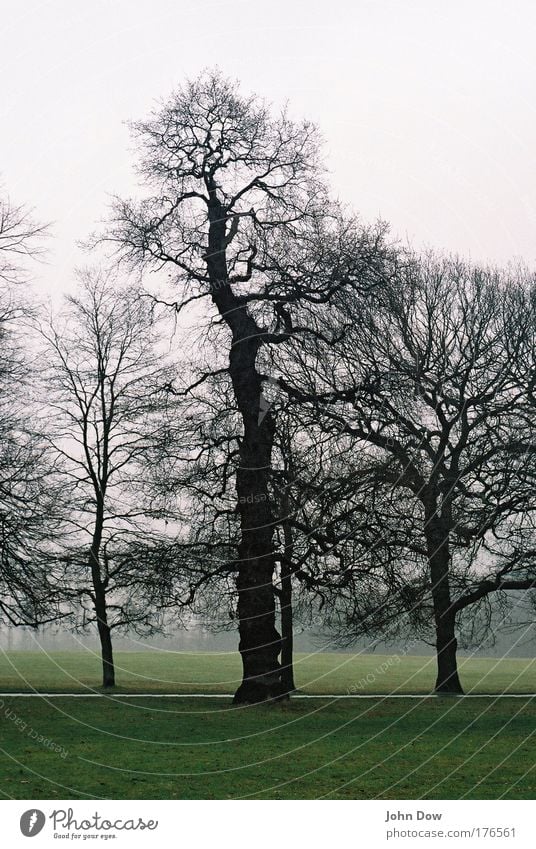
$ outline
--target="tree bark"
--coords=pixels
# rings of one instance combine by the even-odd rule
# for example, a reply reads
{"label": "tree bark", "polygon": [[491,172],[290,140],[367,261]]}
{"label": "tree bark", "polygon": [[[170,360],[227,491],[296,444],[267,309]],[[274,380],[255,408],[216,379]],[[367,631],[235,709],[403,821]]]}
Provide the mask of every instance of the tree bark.
{"label": "tree bark", "polygon": [[89,563],[94,593],[94,605],[101,648],[102,668],[103,675],[102,686],[106,688],[115,686],[115,671],[110,627],[107,620],[106,585],[102,579],[100,563],[100,553],[104,523],[104,495],[97,490],[96,496],[97,506],[92,543],[89,554]]}
{"label": "tree bark", "polygon": [[240,651],[243,664],[243,680],[234,697],[234,703],[254,703],[282,697],[281,670],[278,659],[281,649],[281,638],[275,627],[275,602],[273,590],[275,555],[272,542],[274,523],[269,496],[269,487],[275,426],[271,410],[263,410],[262,383],[257,370],[257,354],[263,342],[262,330],[229,284],[226,256],[226,210],[217,197],[217,185],[209,180],[209,228],[206,261],[213,301],[232,335],[229,363],[229,371],[236,401],[243,423],[243,432],[239,450],[239,466],[236,477],[237,503],[241,534],[238,550],[238,574],[237,578]]}
{"label": "tree bark", "polygon": [[281,646],[281,678],[282,688],[285,693],[290,693],[296,689],[294,680],[293,657],[293,618],[292,595],[292,572],[288,565],[283,561],[281,565],[281,590],[280,594],[281,628],[282,635]]}
{"label": "tree bark", "polygon": [[238,572],[237,583],[240,644],[239,648],[243,663],[243,680],[234,697],[235,703],[251,703],[281,697],[281,673],[278,658],[281,648],[281,638],[275,627],[275,602],[273,590],[273,576],[275,563],[272,539],[273,533],[273,518],[268,496],[268,481],[273,432],[273,426],[258,428],[251,421],[251,416],[243,412],[244,434],[240,449],[240,466],[237,472],[238,510],[241,528],[241,537],[238,549]]}
{"label": "tree bark", "polygon": [[103,675],[102,686],[108,688],[115,686],[115,672],[111,634],[111,630],[107,621],[105,595],[103,592],[100,600],[96,595],[96,602],[95,606],[97,617],[98,630],[101,646],[102,670]]}
{"label": "tree bark", "polygon": [[[281,679],[283,691],[288,694],[295,690],[293,659],[293,614],[292,581],[293,530],[289,522],[284,519],[283,524],[284,548],[284,556],[281,560],[281,589],[279,597],[280,602],[282,639],[281,658]],[[289,507],[287,499],[283,499],[283,508],[285,517],[289,515]]]}
{"label": "tree bark", "polygon": [[450,560],[448,524],[436,518],[427,518],[426,527],[426,538],[432,590],[436,636],[437,664],[437,677],[434,691],[439,694],[461,695],[463,691],[459,678],[457,666],[457,642],[455,634],[455,615],[450,594],[449,570]]}

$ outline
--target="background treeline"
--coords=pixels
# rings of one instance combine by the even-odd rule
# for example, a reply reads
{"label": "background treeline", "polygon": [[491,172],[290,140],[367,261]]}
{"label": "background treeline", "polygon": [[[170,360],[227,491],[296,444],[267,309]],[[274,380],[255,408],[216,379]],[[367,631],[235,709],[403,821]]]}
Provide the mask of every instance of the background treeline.
{"label": "background treeline", "polygon": [[220,74],[208,72],[180,89],[147,120],[131,126],[139,151],[140,198],[116,199],[104,230],[91,238],[92,265],[78,274],[78,287],[52,312],[27,286],[26,260],[41,249],[46,232],[25,209],[2,199],[0,222],[0,424],[1,622],[29,627],[53,621],[73,629],[97,628],[102,649],[103,686],[114,686],[113,632],[155,634],[196,616],[218,629],[237,623],[245,677],[234,699],[243,703],[278,698],[294,690],[292,660],[294,623],[321,625],[342,647],[362,638],[415,637],[433,642],[437,650],[437,692],[461,693],[456,661],[457,645],[476,646],[505,622],[522,592],[527,623],[533,622],[536,593],[535,527],[536,279],[526,267],[483,268],[454,257],[417,253],[393,241],[384,223],[368,226],[329,195],[316,127],[273,112],[259,98],[246,96]]}

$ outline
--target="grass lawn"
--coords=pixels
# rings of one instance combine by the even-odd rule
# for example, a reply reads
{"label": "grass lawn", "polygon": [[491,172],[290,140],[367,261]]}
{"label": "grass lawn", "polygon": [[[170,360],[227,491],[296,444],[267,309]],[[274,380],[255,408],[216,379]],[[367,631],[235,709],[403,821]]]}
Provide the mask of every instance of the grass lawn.
{"label": "grass lawn", "polygon": [[[297,654],[295,668],[297,687],[305,693],[320,694],[372,693],[376,694],[403,693],[427,694],[432,691],[435,677],[435,661],[433,657],[360,654],[317,653],[313,655]],[[116,652],[117,690],[122,692],[171,693],[233,693],[239,682],[241,664],[238,652],[209,654],[152,651],[148,652]],[[38,691],[45,692],[89,692],[99,689],[101,669],[99,656],[87,650],[78,652],[28,652],[14,651],[0,654],[0,692]],[[536,659],[466,659],[460,658],[460,675],[466,692],[483,693],[536,693]]]}
{"label": "grass lawn", "polygon": [[0,798],[186,798],[190,799],[263,798],[427,798],[431,799],[492,798],[533,799],[536,791],[536,702],[529,699],[389,699],[296,701],[279,705],[235,708],[225,699],[126,699],[119,697],[100,699],[29,699],[4,697],[0,701]]}

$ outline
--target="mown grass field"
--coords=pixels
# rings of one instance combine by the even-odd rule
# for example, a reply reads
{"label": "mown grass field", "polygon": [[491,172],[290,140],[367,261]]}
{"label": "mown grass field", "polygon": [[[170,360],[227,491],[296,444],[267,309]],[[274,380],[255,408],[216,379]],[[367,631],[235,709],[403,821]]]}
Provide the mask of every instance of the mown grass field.
{"label": "mown grass field", "polygon": [[[183,799],[290,798],[383,799],[534,798],[536,787],[536,705],[530,699],[388,699],[296,701],[267,707],[234,708],[225,699],[65,699],[28,699],[3,697],[1,706],[0,787],[1,798],[156,798]],[[31,738],[34,731],[46,738],[44,743]]]}
{"label": "mown grass field", "polygon": [[[0,798],[179,798],[195,799],[258,798],[378,798],[383,799],[534,798],[536,787],[536,698],[450,698],[392,699],[388,695],[356,700],[344,699],[293,700],[269,706],[232,707],[230,698],[120,698],[123,693],[232,693],[240,673],[239,659],[232,654],[117,653],[119,687],[104,698],[29,698],[0,696]],[[434,679],[434,659],[419,657],[390,658],[374,655],[323,654],[297,657],[296,671],[299,688],[306,693],[430,693]],[[89,652],[54,654],[13,652],[0,657],[0,692],[99,692],[100,660]],[[530,659],[470,660],[462,662],[462,680],[468,693],[536,692],[536,663]]]}
{"label": "mown grass field", "polygon": [[[360,654],[317,653],[308,655],[298,653],[295,663],[296,684],[300,691],[310,694],[329,694],[368,693],[373,694],[404,693],[427,694],[433,690],[435,675],[435,661],[433,657]],[[135,693],[205,693],[210,694],[233,693],[240,682],[241,663],[238,653],[182,653],[153,651],[149,652],[116,652],[117,691]],[[14,651],[0,654],[0,692],[86,692],[99,691],[101,669],[99,656],[89,651],[54,653]],[[460,658],[460,675],[466,692],[481,693],[536,693],[536,660],[515,658],[489,659]]]}

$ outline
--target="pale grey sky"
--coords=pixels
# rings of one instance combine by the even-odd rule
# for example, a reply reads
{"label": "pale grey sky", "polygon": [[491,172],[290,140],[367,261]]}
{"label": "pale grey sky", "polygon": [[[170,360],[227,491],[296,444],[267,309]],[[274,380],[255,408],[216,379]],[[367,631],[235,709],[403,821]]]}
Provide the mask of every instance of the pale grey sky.
{"label": "pale grey sky", "polygon": [[73,266],[85,261],[75,245],[105,214],[108,194],[134,192],[130,140],[124,120],[142,117],[186,77],[214,65],[279,106],[288,99],[293,115],[315,119],[323,131],[334,190],[368,220],[383,216],[401,238],[497,263],[519,257],[536,264],[536,60],[536,5],[530,0],[277,0],[271,2],[180,0],[63,0],[11,2],[2,0],[0,59],[3,98],[0,110],[0,175],[12,198],[34,205],[41,220],[54,220],[49,266],[40,271],[44,287],[67,288]]}

